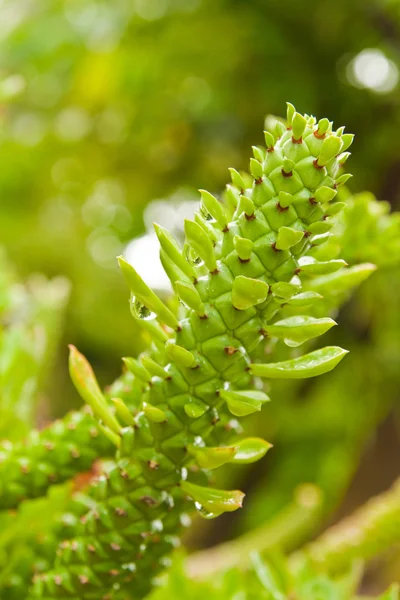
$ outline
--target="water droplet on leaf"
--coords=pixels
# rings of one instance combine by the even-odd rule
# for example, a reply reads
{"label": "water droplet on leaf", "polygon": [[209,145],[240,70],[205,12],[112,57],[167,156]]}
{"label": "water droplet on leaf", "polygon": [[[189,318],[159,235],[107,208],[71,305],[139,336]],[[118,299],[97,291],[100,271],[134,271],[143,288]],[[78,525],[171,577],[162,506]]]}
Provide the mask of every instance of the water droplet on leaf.
{"label": "water droplet on leaf", "polygon": [[138,318],[142,320],[152,320],[156,318],[156,314],[152,311],[139,300],[132,296],[131,299],[131,311],[134,317]]}
{"label": "water droplet on leaf", "polygon": [[202,204],[201,202],[199,211],[202,217],[207,221],[212,221],[214,220],[213,217],[209,212],[203,203]]}
{"label": "water droplet on leaf", "polygon": [[196,502],[195,501],[195,506],[196,510],[201,517],[206,519],[209,520],[219,517],[222,513],[224,511],[220,512],[211,512],[204,508],[200,503]]}
{"label": "water droplet on leaf", "polygon": [[201,257],[197,255],[194,251],[189,245],[185,245],[184,248],[184,255],[190,265],[197,267],[203,266],[204,262]]}

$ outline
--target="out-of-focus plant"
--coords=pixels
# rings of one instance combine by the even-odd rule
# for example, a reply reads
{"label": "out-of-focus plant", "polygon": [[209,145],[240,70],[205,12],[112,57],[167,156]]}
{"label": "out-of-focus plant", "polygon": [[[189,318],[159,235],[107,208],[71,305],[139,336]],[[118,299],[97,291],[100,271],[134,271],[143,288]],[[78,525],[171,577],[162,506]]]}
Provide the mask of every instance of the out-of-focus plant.
{"label": "out-of-focus plant", "polygon": [[0,430],[1,436],[11,439],[18,439],[37,423],[37,416],[40,411],[40,394],[53,365],[53,360],[62,327],[62,321],[69,294],[69,283],[63,278],[48,280],[42,275],[33,275],[23,284],[17,280],[13,269],[2,250],[0,258],[0,315],[1,319],[0,342],[0,405],[1,419]]}

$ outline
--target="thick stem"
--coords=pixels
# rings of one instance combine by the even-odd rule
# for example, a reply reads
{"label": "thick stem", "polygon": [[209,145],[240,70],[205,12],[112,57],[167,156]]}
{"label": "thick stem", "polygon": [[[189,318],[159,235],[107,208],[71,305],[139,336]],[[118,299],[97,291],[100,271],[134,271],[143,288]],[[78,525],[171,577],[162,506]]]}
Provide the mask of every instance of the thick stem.
{"label": "thick stem", "polygon": [[351,515],[329,529],[316,540],[291,557],[291,566],[296,569],[305,562],[309,561],[319,569],[334,573],[347,569],[356,558],[367,560],[382,553],[400,543],[400,478],[389,490],[373,498]]}

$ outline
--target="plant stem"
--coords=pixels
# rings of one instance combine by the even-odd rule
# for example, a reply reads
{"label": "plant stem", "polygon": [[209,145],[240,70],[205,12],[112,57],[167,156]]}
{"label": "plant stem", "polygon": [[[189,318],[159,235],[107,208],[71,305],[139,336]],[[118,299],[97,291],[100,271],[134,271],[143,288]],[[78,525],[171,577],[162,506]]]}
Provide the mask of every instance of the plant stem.
{"label": "plant stem", "polygon": [[355,559],[370,559],[384,552],[400,542],[400,478],[389,490],[373,498],[351,515],[330,528],[315,541],[309,544],[302,550],[294,554],[291,558],[291,566],[296,569],[307,561],[322,570],[334,573],[349,568]]}

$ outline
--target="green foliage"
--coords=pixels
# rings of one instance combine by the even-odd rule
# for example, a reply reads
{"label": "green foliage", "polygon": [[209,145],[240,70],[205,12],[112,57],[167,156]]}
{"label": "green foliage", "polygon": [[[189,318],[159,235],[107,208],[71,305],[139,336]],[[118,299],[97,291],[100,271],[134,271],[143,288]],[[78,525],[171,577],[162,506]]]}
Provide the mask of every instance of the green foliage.
{"label": "green foliage", "polygon": [[[309,377],[330,371],[345,354],[340,348],[328,348],[281,363],[252,364],[252,354],[266,336],[280,336],[282,325],[268,331],[269,325],[279,320],[281,287],[286,285],[285,301],[301,291],[302,277],[308,278],[340,269],[345,263],[339,259],[319,261],[309,255],[308,227],[333,213],[341,158],[337,157],[345,143],[330,128],[321,136],[315,118],[307,116],[301,139],[294,139],[290,125],[268,151],[261,151],[262,161],[251,165],[252,177],[233,174],[233,187],[228,190],[237,206],[222,219],[222,208],[207,197],[206,207],[185,225],[186,243],[192,254],[185,254],[195,273],[189,280],[202,302],[196,308],[186,308],[179,319],[155,295],[130,265],[121,259],[122,269],[132,293],[131,301],[139,320],[157,319],[169,328],[166,343],[162,335],[141,363],[152,379],[145,381],[142,410],[133,416],[135,426],[119,425],[107,404],[88,364],[74,348],[70,353],[70,367],[73,380],[78,390],[104,424],[103,429],[121,450],[119,462],[93,493],[97,503],[77,529],[76,538],[65,542],[53,572],[37,578],[33,595],[52,598],[67,594],[84,598],[100,587],[124,594],[134,585],[134,594],[141,598],[149,588],[152,574],[162,567],[165,553],[171,548],[170,534],[179,531],[182,505],[192,498],[198,511],[208,519],[241,506],[243,494],[236,491],[227,492],[203,486],[208,478],[190,468],[194,453],[188,454],[188,445],[218,447],[226,441],[228,431],[234,436],[236,426],[230,415],[245,416],[259,409],[268,396],[254,389],[253,375],[272,377]],[[285,340],[295,339],[297,344],[323,333],[332,323],[304,318],[285,323]],[[187,276],[174,261],[176,244],[172,241],[162,248],[173,265],[171,283],[188,282]],[[234,241],[238,235],[253,242],[250,258],[242,259],[236,250]],[[285,209],[279,204],[279,193],[283,191],[292,195],[292,204]],[[320,188],[331,189],[333,193],[316,200]],[[89,546],[93,546],[91,565],[87,567]],[[133,564],[131,556],[140,546],[140,553]],[[77,570],[67,568],[76,562]]]}
{"label": "green foliage", "polygon": [[[152,590],[156,577],[165,567],[193,508],[208,520],[241,507],[244,494],[237,490],[225,491],[214,486],[212,471],[223,465],[249,463],[261,459],[272,445],[259,437],[243,438],[238,419],[259,411],[269,398],[254,378],[263,377],[272,391],[274,379],[303,379],[330,372],[347,352],[334,345],[300,354],[297,347],[327,332],[335,323],[329,316],[375,268],[369,263],[347,267],[341,256],[341,244],[356,247],[346,227],[355,227],[339,215],[347,201],[352,214],[355,200],[336,190],[347,180],[340,170],[352,137],[313,117],[300,115],[288,104],[288,127],[274,123],[266,136],[267,149],[255,148],[249,174],[233,171],[224,204],[203,190],[200,211],[185,225],[186,241],[183,251],[169,233],[157,226],[163,265],[183,305],[164,304],[125,260],[119,260],[131,292],[131,313],[152,341],[149,350],[136,359],[124,358],[128,371],[104,395],[87,360],[71,346],[70,369],[73,383],[94,414],[75,413],[30,438],[26,445],[5,446],[1,469],[3,507],[14,507],[24,498],[45,494],[53,479],[62,482],[89,468],[97,457],[105,458],[116,447],[116,460],[103,466],[103,473],[90,484],[85,495],[73,493],[68,486],[60,489],[59,501],[68,510],[61,519],[51,497],[42,501],[41,546],[34,532],[22,534],[24,515],[34,515],[35,504],[23,504],[15,522],[8,522],[4,549],[10,547],[14,557],[0,584],[8,597],[92,599],[102,595],[111,600],[142,598]],[[336,581],[313,572],[310,561],[296,575],[274,562],[264,562],[254,554],[253,569],[242,574],[235,569],[209,583],[195,584],[175,569],[157,597],[172,594],[234,598],[351,598],[356,584],[353,576]],[[329,570],[339,555],[339,568],[348,567],[353,557],[370,556],[392,544],[396,537],[394,530],[378,545],[368,536],[366,553],[350,540],[351,556],[338,544],[331,553],[324,538],[315,544],[314,556],[328,555],[325,567]],[[370,225],[378,241],[382,235],[396,249],[396,220],[379,215],[384,221]],[[367,531],[382,530],[381,524],[398,518],[397,499],[390,510],[381,507],[383,518],[373,530],[368,519]],[[30,546],[37,554],[37,562],[18,554],[18,547]],[[365,219],[372,202],[370,198],[360,211],[357,225]],[[35,574],[33,587],[28,591],[32,570]]]}
{"label": "green foliage", "polygon": [[[298,600],[350,600],[355,597],[355,591],[362,575],[362,571],[356,563],[350,571],[335,578],[331,578],[309,567],[304,568],[294,576],[283,557],[275,553],[263,560],[257,552],[252,552],[250,557],[251,565],[247,571],[234,568],[224,571],[213,578],[204,581],[189,578],[185,571],[183,563],[177,560],[168,573],[167,582],[163,581],[159,589],[149,596],[151,600],[167,600],[178,597],[184,600],[199,600],[206,597],[212,600],[285,600],[292,598]],[[394,585],[386,592],[380,596],[378,600],[397,600],[399,596],[399,585]]]}

